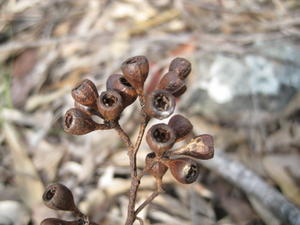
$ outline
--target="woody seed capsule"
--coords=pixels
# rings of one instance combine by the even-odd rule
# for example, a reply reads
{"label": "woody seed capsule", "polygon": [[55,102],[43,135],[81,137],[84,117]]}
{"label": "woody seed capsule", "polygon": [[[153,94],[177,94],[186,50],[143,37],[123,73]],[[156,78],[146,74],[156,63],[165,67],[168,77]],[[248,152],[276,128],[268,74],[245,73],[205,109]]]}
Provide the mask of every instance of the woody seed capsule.
{"label": "woody seed capsule", "polygon": [[162,156],[165,151],[170,149],[174,144],[176,139],[174,132],[168,125],[161,123],[159,124],[153,125],[148,131],[146,136],[146,140],[151,150],[153,150],[157,155],[158,156]]}
{"label": "woody seed capsule", "polygon": [[169,167],[172,174],[177,181],[184,184],[188,184],[192,183],[196,181],[199,175],[199,167],[196,161],[192,159],[181,157],[183,158],[171,159],[167,161],[167,166]]}
{"label": "woody seed capsule", "polygon": [[187,89],[187,86],[185,85],[183,85],[180,89],[173,93],[173,96],[178,97],[179,97],[184,94]]}
{"label": "woody seed capsule", "polygon": [[179,78],[178,74],[176,72],[170,71],[164,75],[160,81],[158,87],[158,89],[162,89],[168,91],[177,97],[185,91],[182,90],[186,89],[185,82]]}
{"label": "woody seed capsule", "polygon": [[102,119],[102,115],[99,113],[98,109],[93,108],[88,106],[81,105],[81,104],[75,101],[74,103],[74,107],[83,111],[90,116],[91,116],[95,115],[101,117]]}
{"label": "woody seed capsule", "polygon": [[119,118],[121,113],[124,108],[124,107],[121,95],[116,91],[112,90],[108,90],[101,93],[97,102],[98,109],[101,114],[105,120],[115,120]]}
{"label": "woody seed capsule", "polygon": [[[145,160],[146,168],[151,168],[149,169],[148,169],[148,173],[157,179],[160,179],[160,181],[166,172],[167,172],[168,168],[168,167],[161,162],[155,162],[156,154],[154,152],[148,153]],[[154,165],[151,167],[152,163]]]}
{"label": "woody seed capsule", "polygon": [[136,91],[126,79],[125,77],[119,74],[114,74],[108,77],[106,85],[107,90],[114,90],[118,92],[121,96],[123,101],[124,107],[125,107],[131,104],[136,100],[137,96],[137,95]]}
{"label": "woody seed capsule", "polygon": [[57,183],[56,183],[49,185],[46,189],[42,197],[45,205],[50,208],[55,210],[74,211],[78,211],[76,206],[75,205],[72,192],[65,186],[61,184]]}
{"label": "woody seed capsule", "polygon": [[149,63],[146,57],[144,56],[136,56],[128,59],[122,63],[121,68],[122,71],[126,79],[136,90],[138,94],[142,94],[143,93],[143,89],[144,83],[148,75],[149,69]]}
{"label": "woody seed capsule", "polygon": [[186,59],[177,57],[178,58],[173,59],[170,64],[169,69],[169,71],[173,71],[177,73],[179,77],[179,78],[183,80],[187,78],[191,71],[191,63],[187,60]]}
{"label": "woody seed capsule", "polygon": [[148,116],[157,118],[158,119],[163,119],[168,117],[174,112],[176,103],[175,101],[175,97],[169,92],[165,90],[158,89],[146,96],[145,105],[145,111]]}
{"label": "woody seed capsule", "polygon": [[214,143],[212,135],[204,134],[195,137],[186,145],[181,148],[175,150],[171,152],[170,151],[170,155],[183,155],[190,156],[194,158],[201,159],[205,160],[213,158],[214,154]]}
{"label": "woody seed capsule", "polygon": [[168,124],[174,131],[176,138],[177,141],[179,141],[183,139],[189,134],[190,134],[193,128],[193,126],[189,120],[183,116],[178,114],[173,116],[172,116],[168,123]]}
{"label": "woody seed capsule", "polygon": [[94,122],[88,114],[80,109],[76,108],[70,108],[65,114],[63,119],[63,123],[64,131],[71,134],[76,135],[83,135],[88,133],[97,129],[97,123]]}
{"label": "woody seed capsule", "polygon": [[96,104],[98,96],[99,96],[98,93],[97,89],[95,85],[91,80],[87,79],[86,79],[82,81],[72,90],[72,96],[75,101],[85,106],[96,107]]}

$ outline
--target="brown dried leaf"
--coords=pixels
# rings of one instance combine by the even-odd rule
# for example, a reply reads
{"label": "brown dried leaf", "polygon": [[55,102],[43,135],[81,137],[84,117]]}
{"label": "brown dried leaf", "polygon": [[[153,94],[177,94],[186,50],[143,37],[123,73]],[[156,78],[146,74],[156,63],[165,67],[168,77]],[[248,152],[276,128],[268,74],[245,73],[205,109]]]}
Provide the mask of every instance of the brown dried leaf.
{"label": "brown dried leaf", "polygon": [[3,123],[3,129],[7,143],[8,143],[11,154],[13,161],[13,167],[15,171],[15,178],[17,186],[18,187],[20,196],[24,202],[29,208],[33,208],[42,203],[41,197],[43,193],[44,189],[43,185],[31,160],[27,155],[25,144],[21,140],[14,126],[7,122]]}
{"label": "brown dried leaf", "polygon": [[294,154],[288,155],[281,154],[279,155],[268,156],[263,159],[263,163],[267,172],[274,181],[275,182],[279,185],[283,192],[287,197],[287,198],[293,202],[298,205],[300,205],[300,189],[291,175],[288,171],[293,171],[295,167],[299,169],[299,164],[300,160],[299,155],[292,155]]}
{"label": "brown dried leaf", "polygon": [[12,94],[14,105],[18,106],[22,106],[26,100],[28,96],[31,89],[33,88],[34,82],[31,82],[32,77],[32,73],[30,73],[34,67],[37,61],[37,50],[35,49],[29,49],[20,54],[16,59],[13,64],[12,69],[12,73],[13,77],[12,82]]}
{"label": "brown dried leaf", "polygon": [[41,141],[35,148],[35,152],[34,156],[33,161],[36,166],[37,169],[43,171],[43,174],[45,174],[45,179],[48,181],[52,181],[55,179],[57,172],[59,164],[61,161],[65,153],[64,149],[60,145],[56,146],[52,144],[45,141]]}
{"label": "brown dried leaf", "polygon": [[267,225],[280,225],[280,221],[264,206],[257,200],[255,198],[248,195],[248,198],[252,205],[254,209],[259,215],[266,224]]}
{"label": "brown dried leaf", "polygon": [[33,68],[37,60],[37,50],[35,49],[28,49],[19,55],[15,60],[12,67],[12,73],[13,77],[18,78],[24,78]]}

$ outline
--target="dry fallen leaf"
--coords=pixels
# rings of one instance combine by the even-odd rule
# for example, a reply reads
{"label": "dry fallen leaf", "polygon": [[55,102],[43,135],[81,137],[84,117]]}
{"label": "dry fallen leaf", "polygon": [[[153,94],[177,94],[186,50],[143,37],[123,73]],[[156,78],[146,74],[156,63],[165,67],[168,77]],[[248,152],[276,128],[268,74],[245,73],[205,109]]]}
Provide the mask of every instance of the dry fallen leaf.
{"label": "dry fallen leaf", "polygon": [[42,203],[41,197],[43,193],[44,189],[43,185],[31,160],[28,156],[25,145],[21,140],[17,131],[13,125],[7,122],[3,122],[3,131],[5,135],[6,140],[9,146],[10,153],[13,160],[13,168],[14,168],[16,184],[18,188],[20,197],[27,206],[31,209]]}
{"label": "dry fallen leaf", "polygon": [[[299,164],[300,160],[298,155],[285,155],[281,154],[277,156],[276,155],[270,156],[268,156],[263,159],[263,163],[267,172],[272,179],[277,183],[283,192],[287,197],[291,201],[298,205],[299,207],[300,203],[300,189],[296,182],[288,171],[287,168],[297,167],[299,172]],[[292,172],[293,168],[289,170]]]}
{"label": "dry fallen leaf", "polygon": [[255,198],[248,195],[248,198],[251,204],[254,209],[259,215],[266,224],[267,225],[280,225],[280,221],[264,206],[257,200]]}
{"label": "dry fallen leaf", "polygon": [[[31,160],[27,155],[26,146],[21,140],[17,131],[13,125],[8,122],[3,122],[3,130],[6,140],[8,144],[13,163],[12,168],[13,166],[15,177],[15,181],[20,197],[28,208],[32,210],[38,209],[42,204],[42,195],[44,191],[44,187]],[[38,221],[34,221],[39,223],[41,218],[37,216],[33,219]]]}
{"label": "dry fallen leaf", "polygon": [[39,142],[37,146],[35,146],[35,152],[34,156],[33,161],[36,166],[37,170],[43,171],[44,176],[45,174],[45,179],[49,181],[53,181],[56,177],[57,172],[59,168],[58,167],[65,153],[65,149],[61,146],[52,144],[44,140]]}

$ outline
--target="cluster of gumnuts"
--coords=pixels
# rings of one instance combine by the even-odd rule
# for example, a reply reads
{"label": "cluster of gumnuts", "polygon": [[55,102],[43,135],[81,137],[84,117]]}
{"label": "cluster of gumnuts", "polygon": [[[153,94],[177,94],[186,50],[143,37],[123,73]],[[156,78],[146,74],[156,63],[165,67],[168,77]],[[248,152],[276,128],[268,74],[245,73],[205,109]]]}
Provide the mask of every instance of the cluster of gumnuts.
{"label": "cluster of gumnuts", "polygon": [[[176,58],[170,63],[169,70],[160,80],[155,90],[150,93],[144,93],[144,84],[149,72],[149,64],[146,56],[135,56],[124,61],[121,66],[122,74],[114,74],[108,77],[106,84],[106,90],[99,94],[95,85],[92,81],[86,79],[79,83],[72,91],[72,96],[75,101],[74,108],[69,109],[66,113],[63,120],[64,130],[68,133],[75,135],[83,135],[96,130],[112,129],[118,126],[120,117],[124,109],[131,104],[139,97],[144,116],[149,119],[154,118],[161,120],[169,117],[174,112],[176,103],[176,98],[182,95],[187,89],[185,80],[191,71],[191,63],[187,60],[183,58]],[[172,116],[167,123],[159,123],[154,125],[147,131],[146,140],[151,151],[146,157],[145,162],[146,171],[155,178],[160,188],[162,183],[162,178],[168,169],[177,181],[184,184],[189,184],[195,182],[199,174],[199,167],[196,159],[209,159],[213,157],[214,150],[212,136],[205,134],[190,138],[193,130],[193,126],[187,118],[178,114]],[[184,140],[186,144],[176,149],[172,149],[175,143]],[[98,123],[93,120],[92,116],[97,116],[103,119],[103,123]],[[52,196],[52,191],[46,190],[44,201],[47,202],[47,196]],[[66,189],[63,185],[56,184],[57,185],[56,191]],[[68,195],[67,199],[71,199],[69,191],[65,191],[61,193]],[[72,205],[72,210],[78,213],[78,209]],[[63,197],[59,197],[60,203],[64,202]]]}

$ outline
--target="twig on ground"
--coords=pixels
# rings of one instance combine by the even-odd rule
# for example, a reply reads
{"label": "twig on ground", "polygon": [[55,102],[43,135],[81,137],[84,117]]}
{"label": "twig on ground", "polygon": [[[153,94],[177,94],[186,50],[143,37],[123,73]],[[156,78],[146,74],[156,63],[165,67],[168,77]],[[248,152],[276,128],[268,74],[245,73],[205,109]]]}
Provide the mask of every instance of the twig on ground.
{"label": "twig on ground", "polygon": [[240,188],[249,195],[251,195],[261,202],[277,217],[285,224],[294,225],[300,225],[300,211],[295,205],[290,202],[281,194],[271,186],[253,172],[247,168],[237,161],[233,160],[229,158],[222,152],[217,150],[212,160],[205,161],[203,160],[198,162],[206,167],[218,173],[223,177],[231,182],[235,185]]}

